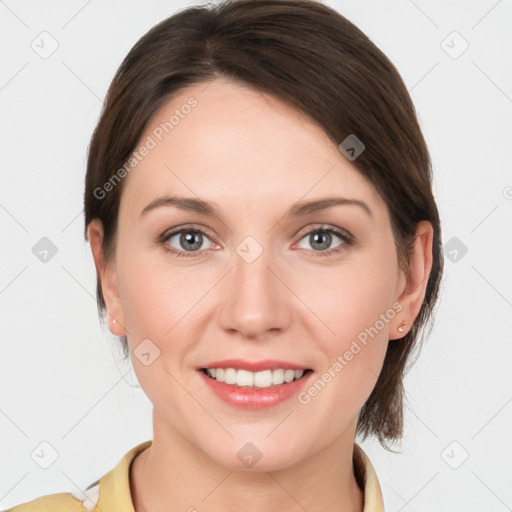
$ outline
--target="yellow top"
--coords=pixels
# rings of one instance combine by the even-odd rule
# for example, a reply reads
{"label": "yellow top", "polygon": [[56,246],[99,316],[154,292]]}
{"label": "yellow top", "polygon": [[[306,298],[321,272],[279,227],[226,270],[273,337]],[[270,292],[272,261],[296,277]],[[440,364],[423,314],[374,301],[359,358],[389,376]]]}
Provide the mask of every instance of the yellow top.
{"label": "yellow top", "polygon": [[[129,512],[135,512],[131,497],[129,475],[131,463],[137,455],[152,444],[152,439],[138,445],[127,452],[113,469],[85,489],[85,494],[81,492],[64,492],[43,496],[10,509],[4,512]],[[364,512],[384,512],[382,492],[374,469],[367,455],[358,445],[354,442],[354,470],[358,483],[364,490]]]}

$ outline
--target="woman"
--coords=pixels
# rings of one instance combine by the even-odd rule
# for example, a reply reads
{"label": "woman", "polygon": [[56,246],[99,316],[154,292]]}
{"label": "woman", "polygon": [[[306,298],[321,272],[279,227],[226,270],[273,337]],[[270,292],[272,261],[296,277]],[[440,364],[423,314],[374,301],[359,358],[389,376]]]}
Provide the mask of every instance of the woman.
{"label": "woman", "polygon": [[154,438],[128,451],[113,470],[89,486],[84,494],[58,493],[15,507],[13,511],[116,510],[143,512],[210,510],[338,510],[364,512],[384,510],[381,490],[372,464],[354,437],[375,435],[384,447],[402,437],[403,379],[407,362],[432,316],[442,276],[440,220],[432,192],[430,158],[407,90],[395,67],[358,28],[328,6],[310,0],[234,0],[213,6],[187,8],[155,26],[131,49],[114,78],[90,145],[85,190],[85,236],[90,243],[98,275],[97,292],[99,310],[131,359],[138,380],[153,405]]}

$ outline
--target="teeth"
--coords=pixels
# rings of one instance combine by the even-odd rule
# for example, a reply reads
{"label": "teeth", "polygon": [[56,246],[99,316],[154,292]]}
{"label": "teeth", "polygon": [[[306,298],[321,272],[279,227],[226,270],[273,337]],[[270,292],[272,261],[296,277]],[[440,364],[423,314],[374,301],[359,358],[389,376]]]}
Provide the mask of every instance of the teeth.
{"label": "teeth", "polygon": [[268,370],[253,372],[242,369],[238,370],[231,368],[208,368],[205,373],[219,382],[235,385],[242,387],[246,387],[267,388],[272,386],[290,382],[301,378],[305,374],[303,370],[282,369]]}

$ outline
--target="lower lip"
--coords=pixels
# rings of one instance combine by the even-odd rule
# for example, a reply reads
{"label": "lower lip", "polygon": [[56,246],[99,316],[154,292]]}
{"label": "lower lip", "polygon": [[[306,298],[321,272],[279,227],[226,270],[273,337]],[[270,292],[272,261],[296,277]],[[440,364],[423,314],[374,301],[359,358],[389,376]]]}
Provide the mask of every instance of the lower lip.
{"label": "lower lip", "polygon": [[241,387],[220,382],[208,376],[202,370],[198,370],[207,385],[213,392],[217,396],[230,405],[241,408],[250,409],[261,409],[273,406],[297,394],[305,385],[312,373],[311,371],[307,372],[300,379],[267,388],[261,388]]}

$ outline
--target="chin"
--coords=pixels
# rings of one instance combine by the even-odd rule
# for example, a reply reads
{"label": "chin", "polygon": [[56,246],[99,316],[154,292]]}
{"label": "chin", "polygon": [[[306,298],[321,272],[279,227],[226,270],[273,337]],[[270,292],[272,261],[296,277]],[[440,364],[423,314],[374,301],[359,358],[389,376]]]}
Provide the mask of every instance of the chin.
{"label": "chin", "polygon": [[271,441],[268,439],[264,439],[265,434],[259,438],[254,437],[254,441],[250,441],[250,436],[246,436],[243,440],[238,442],[231,440],[230,443],[223,446],[219,443],[219,450],[214,453],[210,453],[210,457],[217,463],[234,471],[249,471],[256,472],[281,470],[291,466],[301,460],[301,456],[296,447],[289,442],[287,446],[283,446],[281,439],[275,439]]}

